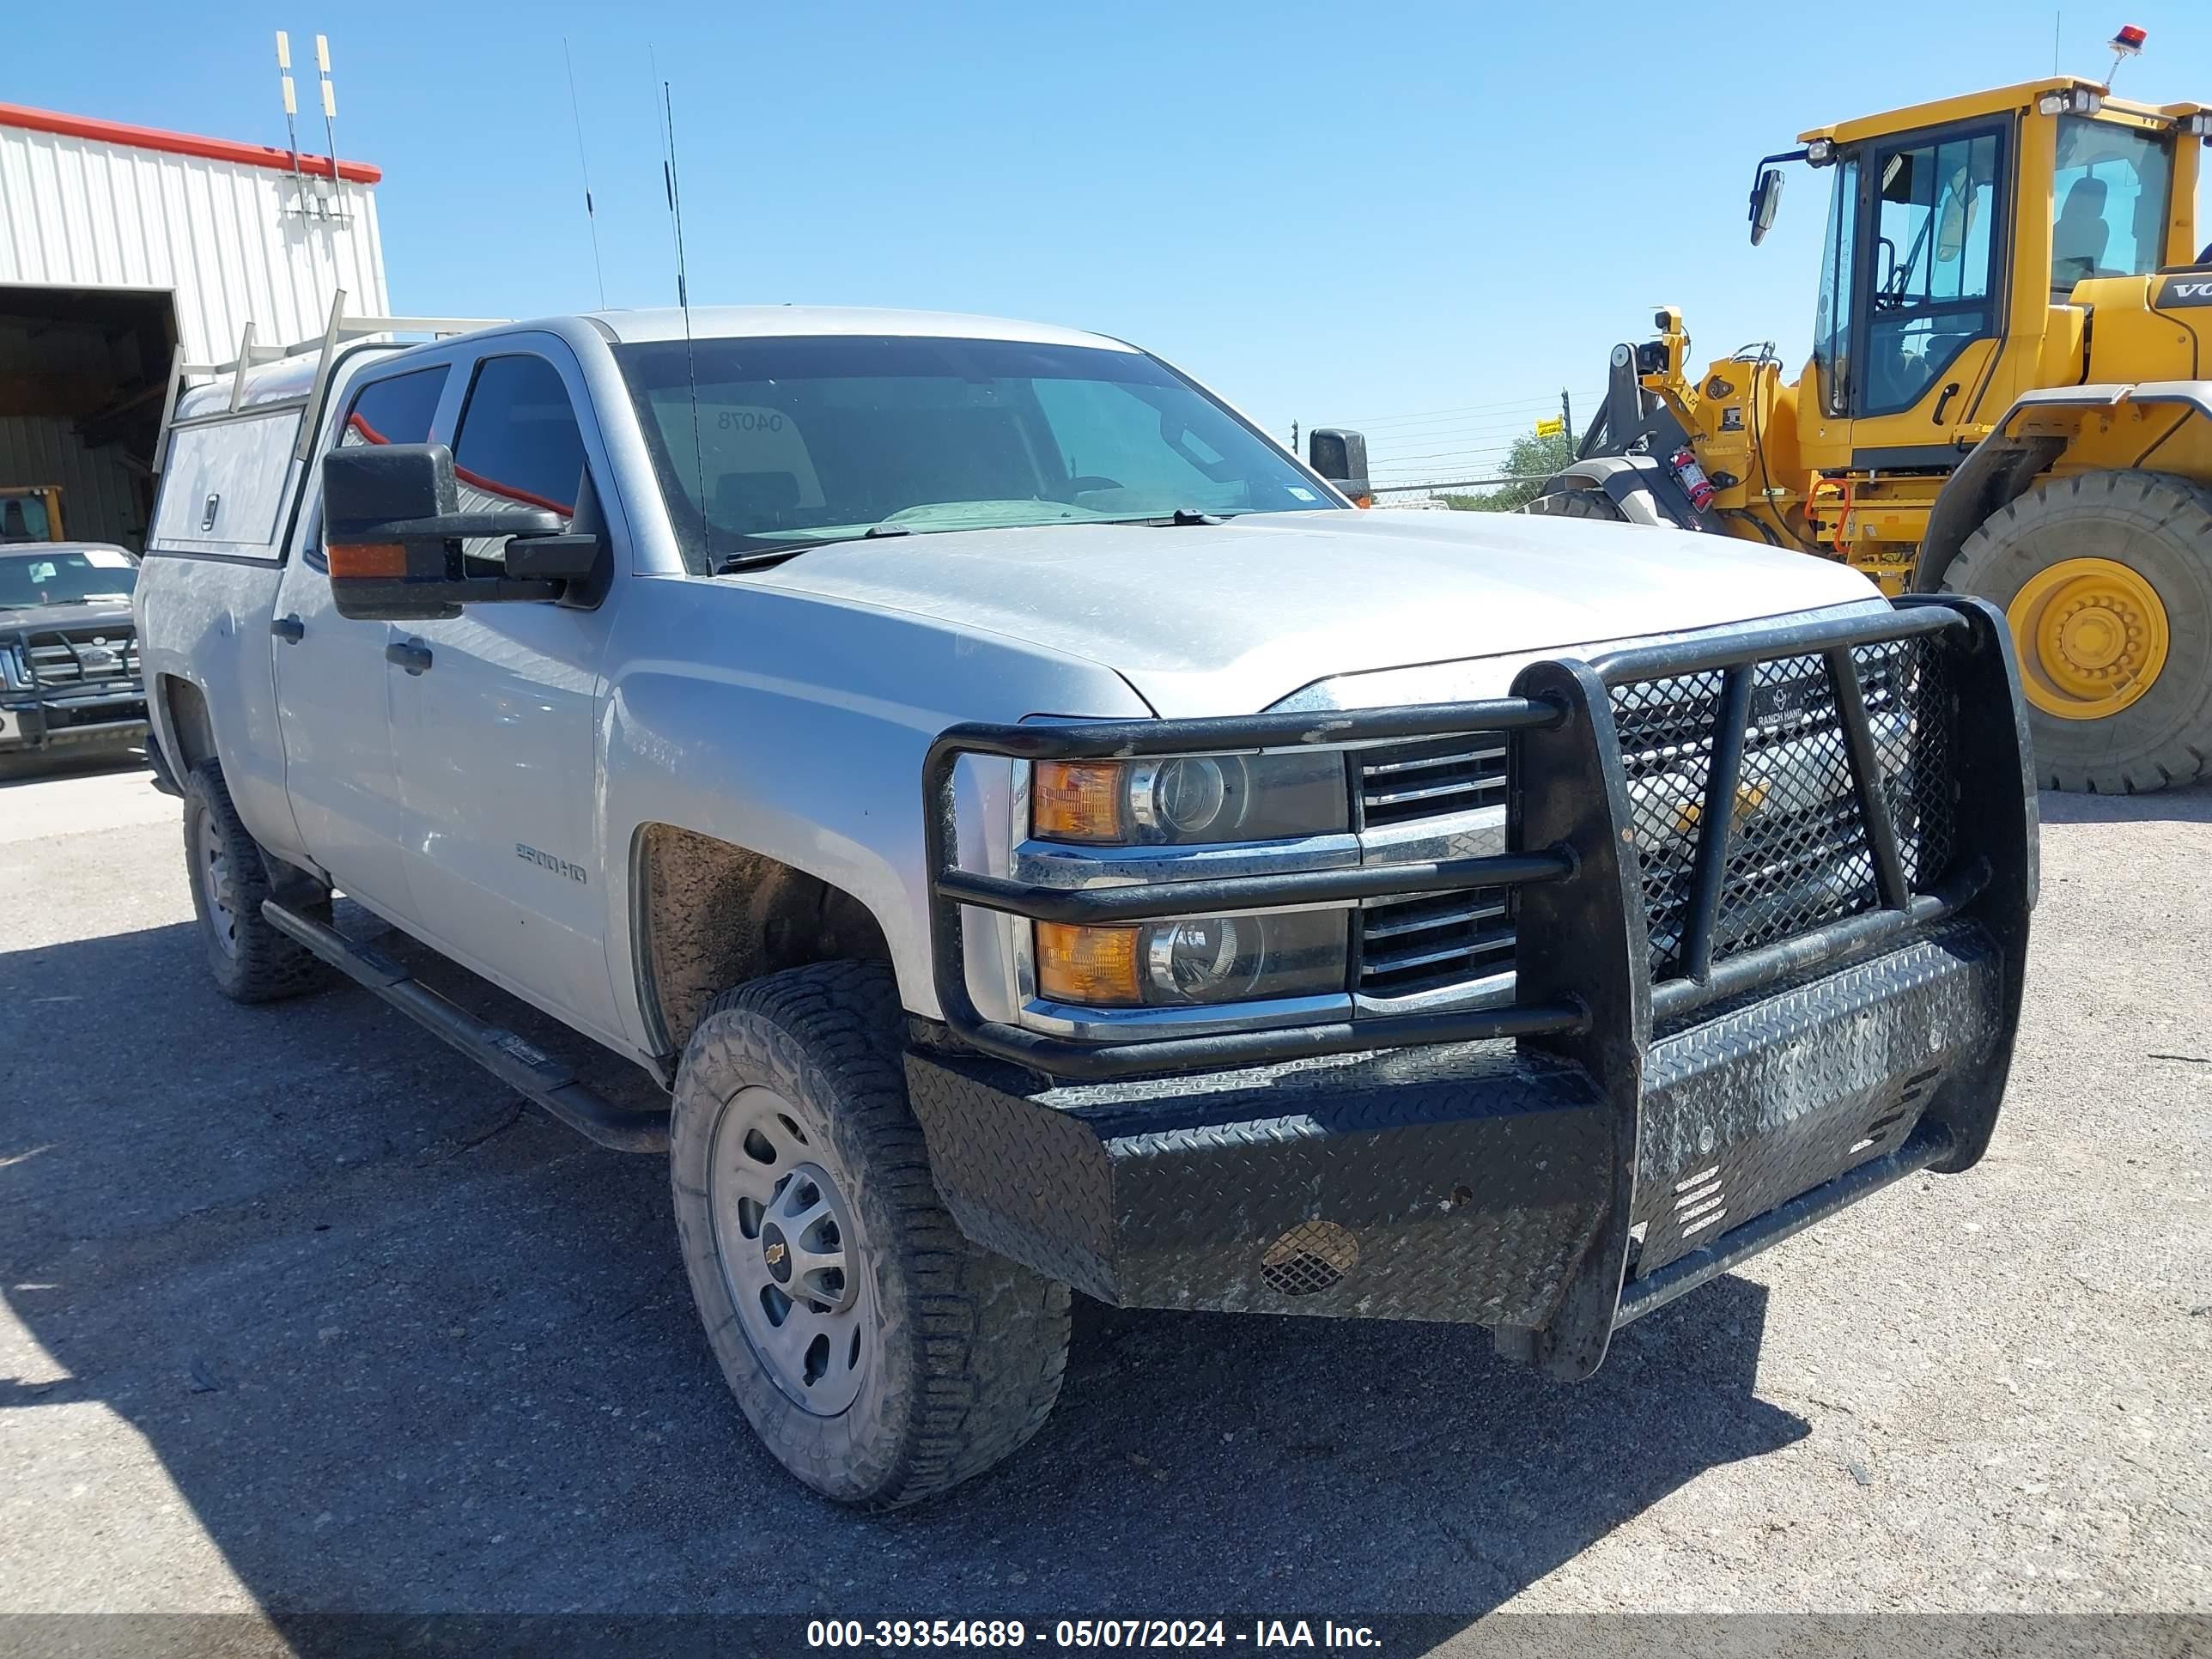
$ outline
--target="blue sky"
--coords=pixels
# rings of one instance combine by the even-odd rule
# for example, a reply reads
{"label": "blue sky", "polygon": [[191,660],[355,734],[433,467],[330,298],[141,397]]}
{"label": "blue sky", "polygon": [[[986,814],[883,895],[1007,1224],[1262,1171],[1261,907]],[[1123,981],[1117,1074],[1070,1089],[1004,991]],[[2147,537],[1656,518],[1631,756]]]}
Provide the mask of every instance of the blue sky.
{"label": "blue sky", "polygon": [[[562,40],[574,55],[609,305],[665,304],[674,297],[652,59],[673,88],[694,300],[897,305],[997,313],[1088,326],[1141,342],[1207,380],[1271,427],[1353,421],[1370,427],[1380,462],[1431,454],[1443,471],[1479,462],[1567,386],[1586,410],[1612,341],[1644,333],[1654,301],[1682,304],[1702,354],[1773,337],[1794,366],[1808,342],[1824,179],[1796,169],[1775,234],[1757,251],[1744,238],[1744,195],[1753,161],[1810,125],[2050,71],[2054,14],[2019,5],[1853,3],[1846,7],[1212,3],[649,5],[381,3],[368,9],[112,3],[15,7],[0,60],[0,100],[281,144],[271,31],[290,28],[300,63],[319,28],[333,41],[342,153],[384,167],[380,204],[394,306],[405,312],[526,315],[598,305]],[[2068,8],[2060,46],[2067,69],[2099,76],[2120,21],[2149,28],[2149,51],[2122,70],[2118,89],[2146,99],[2212,98],[2212,11],[2197,0],[2128,0],[2125,14]]]}

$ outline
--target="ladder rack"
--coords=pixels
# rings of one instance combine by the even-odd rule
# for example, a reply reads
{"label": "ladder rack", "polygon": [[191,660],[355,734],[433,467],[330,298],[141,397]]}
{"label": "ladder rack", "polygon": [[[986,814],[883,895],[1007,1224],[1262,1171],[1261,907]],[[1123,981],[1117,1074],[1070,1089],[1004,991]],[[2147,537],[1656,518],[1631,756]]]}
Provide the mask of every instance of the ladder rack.
{"label": "ladder rack", "polygon": [[[257,345],[255,325],[250,320],[245,325],[235,360],[220,363],[188,362],[181,343],[173,351],[152,470],[157,476],[165,467],[173,432],[179,428],[225,420],[245,412],[246,373],[254,366],[316,353],[314,373],[307,390],[295,396],[256,403],[251,411],[255,414],[295,409],[310,412],[320,404],[341,347],[381,335],[419,334],[442,338],[502,324],[506,319],[466,319],[346,314],[344,290],[336,291],[326,327],[322,335],[286,345]],[[176,409],[190,379],[216,378],[233,376],[228,407],[197,416],[179,418]],[[304,463],[312,454],[315,440],[315,423],[302,418],[294,458]]]}

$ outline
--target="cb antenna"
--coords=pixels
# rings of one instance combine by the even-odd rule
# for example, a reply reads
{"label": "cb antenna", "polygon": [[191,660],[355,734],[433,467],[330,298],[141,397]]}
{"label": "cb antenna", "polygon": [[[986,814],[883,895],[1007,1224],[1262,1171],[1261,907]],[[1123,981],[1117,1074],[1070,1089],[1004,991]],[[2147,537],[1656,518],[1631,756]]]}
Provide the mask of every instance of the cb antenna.
{"label": "cb antenna", "polygon": [[687,377],[692,422],[695,470],[702,523],[711,543],[711,525],[703,480],[703,457],[694,348],[689,313],[688,288],[672,112],[672,94],[668,82],[663,80],[660,89],[665,144],[664,181],[674,231],[678,290],[684,331]]}
{"label": "cb antenna", "polygon": [[596,219],[580,119],[580,112],[568,38],[562,40],[564,60],[566,65],[584,191],[587,222],[593,255],[600,309],[606,309],[603,269],[596,230]]}
{"label": "cb antenna", "polygon": [[319,33],[315,37],[315,51],[320,81],[321,99],[326,129],[331,194],[337,216],[343,222],[345,218],[335,136],[335,94],[331,74],[330,56],[326,36]]}
{"label": "cb antenna", "polygon": [[296,129],[296,97],[291,63],[289,33],[279,29],[275,35],[276,47],[283,105],[287,121],[288,138],[299,213],[304,216],[307,211],[307,189],[301,166],[301,156]]}

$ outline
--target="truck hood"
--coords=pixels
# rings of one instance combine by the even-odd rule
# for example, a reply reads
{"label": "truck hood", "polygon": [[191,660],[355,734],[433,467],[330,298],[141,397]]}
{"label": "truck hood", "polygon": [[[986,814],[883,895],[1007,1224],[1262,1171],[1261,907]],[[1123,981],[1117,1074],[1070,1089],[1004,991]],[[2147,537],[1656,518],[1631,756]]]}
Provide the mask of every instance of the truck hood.
{"label": "truck hood", "polygon": [[1164,718],[1244,712],[1269,706],[1319,681],[1383,669],[1548,653],[1563,648],[1687,631],[1876,598],[1868,580],[1838,563],[1733,539],[1625,525],[1513,514],[1352,510],[1249,514],[1213,526],[1076,525],[924,534],[825,545],[750,580],[825,597],[927,616],[1092,660],[1118,671]]}
{"label": "truck hood", "polygon": [[48,605],[17,610],[0,610],[0,633],[12,633],[20,629],[39,630],[114,625],[122,635],[128,635],[135,626],[131,602],[127,600]]}

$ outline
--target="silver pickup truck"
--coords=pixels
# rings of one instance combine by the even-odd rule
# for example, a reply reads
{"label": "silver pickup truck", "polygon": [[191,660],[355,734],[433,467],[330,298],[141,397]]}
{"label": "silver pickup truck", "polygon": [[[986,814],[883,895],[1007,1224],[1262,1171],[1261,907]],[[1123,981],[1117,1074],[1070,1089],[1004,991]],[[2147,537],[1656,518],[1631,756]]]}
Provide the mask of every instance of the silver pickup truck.
{"label": "silver pickup truck", "polygon": [[[2001,619],[1972,600],[1888,601],[1844,566],[1722,540],[1543,518],[1364,511],[1182,372],[1110,337],[979,318],[781,307],[571,316],[399,343],[394,319],[343,319],[297,357],[231,367],[177,396],[137,607],[158,765],[183,795],[185,847],[210,969],[230,996],[258,1003],[346,974],[604,1145],[669,1154],[677,1235],[702,1316],[743,1412],[787,1469],[833,1498],[880,1507],[919,1500],[992,1466],[1036,1431],[1060,1389],[1072,1288],[1117,1305],[1466,1322],[1563,1380],[1592,1373],[1616,1328],[1908,1172],[1967,1169],[1990,1140],[2010,1061],[2036,870],[2036,829],[2015,676]],[[332,892],[651,1073],[666,1105],[617,1107],[562,1061],[431,991],[332,911]]]}

